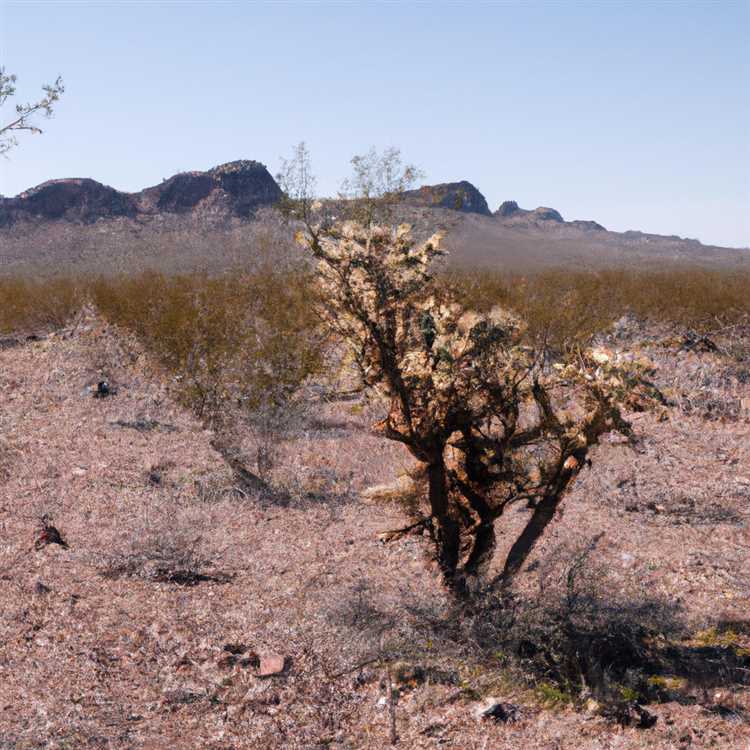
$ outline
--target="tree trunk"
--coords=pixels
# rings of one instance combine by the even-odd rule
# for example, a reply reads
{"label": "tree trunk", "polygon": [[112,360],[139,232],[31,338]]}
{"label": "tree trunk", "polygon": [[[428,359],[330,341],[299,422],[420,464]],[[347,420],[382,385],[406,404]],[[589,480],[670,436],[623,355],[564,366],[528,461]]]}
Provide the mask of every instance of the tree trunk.
{"label": "tree trunk", "polygon": [[463,570],[466,576],[478,576],[488,565],[493,555],[496,543],[496,537],[494,527],[494,522],[496,515],[480,493],[476,492],[468,483],[461,480],[453,473],[451,477],[462,493],[472,510],[479,516],[480,521],[474,532],[474,538],[471,552],[464,565]]}
{"label": "tree trunk", "polygon": [[428,471],[429,501],[432,515],[436,524],[435,535],[437,550],[437,559],[447,585],[453,585],[459,556],[459,523],[450,515],[446,476],[446,470],[441,450],[438,458],[428,464]]}

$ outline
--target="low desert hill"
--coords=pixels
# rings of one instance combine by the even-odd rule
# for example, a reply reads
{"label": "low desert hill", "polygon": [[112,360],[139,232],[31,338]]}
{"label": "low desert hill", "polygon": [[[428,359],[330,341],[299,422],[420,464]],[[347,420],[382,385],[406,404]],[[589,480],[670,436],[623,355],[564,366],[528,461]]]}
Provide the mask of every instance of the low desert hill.
{"label": "low desert hill", "polygon": [[[274,207],[283,193],[262,163],[242,159],[202,172],[184,172],[134,194],[121,192],[88,178],[48,181],[13,198],[0,198],[0,274],[82,272],[107,273],[155,267],[165,271],[202,269],[219,270],[253,258],[272,233],[276,242],[286,243],[292,235]],[[593,220],[565,220],[555,208],[521,209],[515,201],[505,201],[493,214],[481,192],[468,181],[425,186],[405,193],[400,216],[425,232],[440,228],[447,229],[453,265],[524,271],[552,267],[583,269],[614,266],[639,267],[678,263],[717,268],[750,269],[750,250],[704,245],[697,240],[632,231],[612,233]]]}

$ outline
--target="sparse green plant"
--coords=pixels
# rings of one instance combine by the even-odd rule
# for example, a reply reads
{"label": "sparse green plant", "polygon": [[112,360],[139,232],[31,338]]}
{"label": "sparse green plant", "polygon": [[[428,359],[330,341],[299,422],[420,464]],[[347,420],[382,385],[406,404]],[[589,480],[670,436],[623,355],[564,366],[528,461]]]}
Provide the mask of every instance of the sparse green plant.
{"label": "sparse green plant", "polygon": [[569,692],[550,682],[542,681],[535,688],[537,694],[541,702],[547,706],[557,708],[567,706],[574,702],[574,696]]}
{"label": "sparse green plant", "polygon": [[[22,104],[16,104],[14,114],[9,121],[0,126],[0,155],[4,154],[17,145],[17,132],[28,132],[32,134],[41,134],[41,130],[35,122],[35,118],[40,115],[48,118],[52,116],[54,108],[64,91],[63,79],[59,76],[53,84],[49,84],[42,87],[44,95],[39,101]],[[7,73],[5,67],[0,67],[0,108],[16,93],[16,86],[17,76],[11,73]]]}

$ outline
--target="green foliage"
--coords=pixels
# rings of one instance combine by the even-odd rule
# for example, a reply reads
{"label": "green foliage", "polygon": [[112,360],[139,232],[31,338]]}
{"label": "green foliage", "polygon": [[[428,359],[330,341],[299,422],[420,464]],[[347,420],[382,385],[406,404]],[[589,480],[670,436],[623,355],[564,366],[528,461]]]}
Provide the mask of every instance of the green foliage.
{"label": "green foliage", "polygon": [[[4,125],[0,125],[0,155],[4,154],[17,145],[16,133],[24,131],[39,135],[42,131],[34,122],[36,116],[41,115],[48,118],[52,116],[54,107],[64,91],[63,79],[59,76],[54,83],[42,87],[44,95],[39,101],[22,104],[16,104],[14,113]],[[4,67],[0,67],[0,106],[4,105],[8,99],[14,96],[16,92],[15,84],[17,79],[16,75],[7,73]]]}
{"label": "green foliage", "polygon": [[621,698],[627,702],[635,702],[640,700],[641,696],[639,691],[632,687],[622,685],[619,689]]}
{"label": "green foliage", "polygon": [[558,708],[567,706],[574,702],[574,697],[572,693],[550,682],[543,681],[536,685],[535,690],[540,701],[548,707],[554,707]]}

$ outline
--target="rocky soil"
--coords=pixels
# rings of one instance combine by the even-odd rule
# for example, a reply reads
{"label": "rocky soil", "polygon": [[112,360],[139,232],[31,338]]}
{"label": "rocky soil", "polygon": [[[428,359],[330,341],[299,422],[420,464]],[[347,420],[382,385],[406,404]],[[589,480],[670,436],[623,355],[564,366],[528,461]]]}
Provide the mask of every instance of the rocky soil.
{"label": "rocky soil", "polygon": [[[380,748],[390,746],[393,725],[400,748],[498,748],[747,748],[750,741],[750,694],[740,681],[717,672],[700,682],[685,676],[670,699],[646,707],[657,718],[654,727],[620,726],[600,713],[594,702],[575,708],[533,688],[499,658],[471,644],[450,622],[451,606],[431,565],[427,538],[412,535],[384,545],[378,535],[406,521],[400,505],[361,499],[365,488],[389,481],[410,463],[399,447],[371,435],[368,426],[379,409],[366,401],[317,396],[306,422],[285,442],[273,479],[276,492],[255,497],[238,489],[234,475],[211,445],[214,436],[172,400],[168,384],[144,356],[96,319],[84,319],[71,329],[0,351],[0,748]],[[750,648],[750,448],[749,377],[723,354],[682,346],[670,332],[626,331],[610,345],[644,346],[659,366],[659,380],[672,402],[666,413],[632,415],[640,441],[635,450],[616,441],[602,445],[522,579],[521,588],[531,594],[554,579],[554,562],[603,531],[591,561],[604,590],[667,610],[679,625],[681,646],[694,650],[720,639],[732,623],[732,648]],[[97,385],[106,375],[108,395],[97,399]],[[505,706],[481,716],[488,700]]]}

